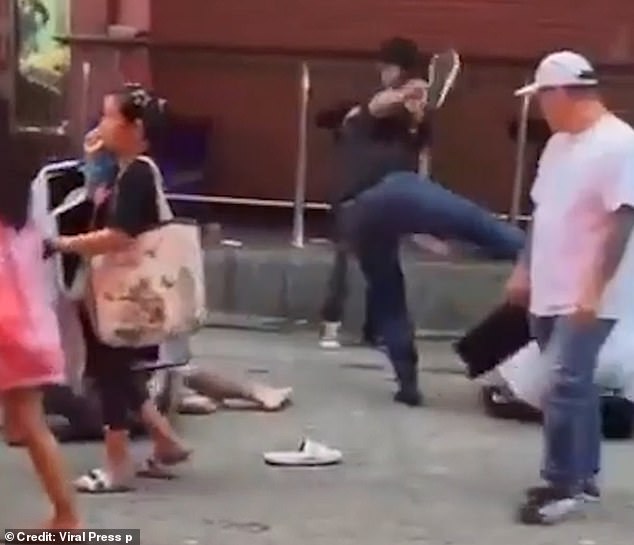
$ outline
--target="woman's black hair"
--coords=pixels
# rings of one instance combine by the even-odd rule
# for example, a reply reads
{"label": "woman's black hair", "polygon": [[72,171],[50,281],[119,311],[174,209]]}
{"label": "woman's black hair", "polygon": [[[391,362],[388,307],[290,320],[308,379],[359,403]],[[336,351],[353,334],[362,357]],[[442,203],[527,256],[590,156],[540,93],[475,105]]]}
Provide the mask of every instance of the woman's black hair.
{"label": "woman's black hair", "polygon": [[162,136],[166,123],[166,100],[157,97],[137,84],[127,84],[124,88],[110,94],[117,98],[120,112],[126,121],[132,123],[141,122],[143,126],[145,136],[150,148],[154,147]]}

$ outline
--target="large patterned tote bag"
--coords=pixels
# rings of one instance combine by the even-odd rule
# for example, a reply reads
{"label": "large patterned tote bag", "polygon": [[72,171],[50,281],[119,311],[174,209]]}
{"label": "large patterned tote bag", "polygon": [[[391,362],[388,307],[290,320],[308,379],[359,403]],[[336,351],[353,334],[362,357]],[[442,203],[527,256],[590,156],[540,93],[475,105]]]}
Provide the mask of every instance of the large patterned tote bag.
{"label": "large patterned tote bag", "polygon": [[196,223],[187,220],[175,219],[163,191],[162,175],[153,161],[146,157],[140,157],[151,166],[155,181],[160,224],[136,237],[134,243],[128,250],[94,257],[90,260],[87,299],[96,333],[103,343],[113,346],[139,347],[159,344],[173,336],[193,331],[201,325],[205,317],[205,285],[200,232]]}

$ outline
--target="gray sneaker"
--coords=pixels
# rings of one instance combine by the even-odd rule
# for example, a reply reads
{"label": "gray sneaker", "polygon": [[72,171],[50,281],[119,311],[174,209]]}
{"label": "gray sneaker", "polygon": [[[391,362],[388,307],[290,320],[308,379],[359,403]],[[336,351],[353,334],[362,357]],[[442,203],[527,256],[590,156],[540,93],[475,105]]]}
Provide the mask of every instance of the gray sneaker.
{"label": "gray sneaker", "polygon": [[339,336],[339,332],[341,324],[338,322],[324,322],[322,326],[322,330],[319,343],[321,348],[326,349],[337,349],[341,347]]}

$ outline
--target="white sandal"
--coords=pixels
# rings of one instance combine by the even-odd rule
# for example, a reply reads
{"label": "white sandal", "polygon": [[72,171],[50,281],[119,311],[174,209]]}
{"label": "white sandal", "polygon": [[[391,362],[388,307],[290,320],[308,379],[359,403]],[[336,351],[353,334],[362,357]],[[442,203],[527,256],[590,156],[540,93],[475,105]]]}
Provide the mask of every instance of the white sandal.
{"label": "white sandal", "polygon": [[264,453],[264,459],[267,464],[277,466],[302,467],[328,466],[338,464],[343,460],[342,452],[338,450],[308,439],[304,439],[300,444],[297,450],[293,451],[288,451],[270,452]]}
{"label": "white sandal", "polygon": [[102,468],[97,468],[90,471],[86,474],[80,477],[74,481],[74,486],[77,492],[89,494],[100,494],[121,493],[130,492],[134,488],[129,485],[121,483],[114,483],[110,474]]}

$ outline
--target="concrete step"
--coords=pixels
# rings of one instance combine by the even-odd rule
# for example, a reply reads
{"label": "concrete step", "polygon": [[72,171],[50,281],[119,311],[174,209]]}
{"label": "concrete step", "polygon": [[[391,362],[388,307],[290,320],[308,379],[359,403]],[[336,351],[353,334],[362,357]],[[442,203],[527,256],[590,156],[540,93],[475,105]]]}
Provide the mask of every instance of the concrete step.
{"label": "concrete step", "polygon": [[[302,249],[287,247],[217,247],[206,251],[205,259],[208,307],[211,313],[211,325],[245,328],[268,329],[290,323],[311,325],[318,323],[329,272],[333,261],[333,254],[330,247],[317,245]],[[452,336],[475,323],[500,300],[501,288],[510,271],[510,265],[477,261],[443,261],[422,259],[419,253],[405,251],[403,261],[407,284],[409,308],[417,329],[430,335]],[[363,279],[355,263],[350,271],[349,292],[343,328],[357,332],[362,325],[365,293]]]}

